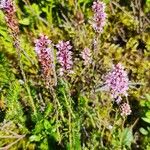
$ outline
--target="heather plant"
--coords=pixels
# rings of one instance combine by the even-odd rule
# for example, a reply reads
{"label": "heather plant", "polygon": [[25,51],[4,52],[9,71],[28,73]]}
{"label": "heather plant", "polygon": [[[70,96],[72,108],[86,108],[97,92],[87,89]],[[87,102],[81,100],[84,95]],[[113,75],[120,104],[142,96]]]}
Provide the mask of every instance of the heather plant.
{"label": "heather plant", "polygon": [[0,149],[25,149],[57,150],[61,149],[76,150],[97,150],[108,149],[117,150],[140,149],[149,150],[149,92],[150,88],[149,83],[150,67],[149,56],[150,52],[149,17],[149,7],[148,0],[143,2],[136,0],[131,1],[115,0],[111,1],[107,0],[82,0],[78,1],[68,0],[55,0],[51,1],[47,0],[38,0],[34,1],[28,0],[1,0],[0,5],[0,90]]}
{"label": "heather plant", "polygon": [[71,70],[73,65],[72,56],[72,52],[70,51],[72,48],[72,46],[71,46],[69,41],[65,42],[64,41],[60,41],[56,46],[58,50],[57,54],[58,60],[59,64],[60,62],[61,67],[59,71],[60,76],[62,76],[66,73],[71,73]]}
{"label": "heather plant", "polygon": [[[48,37],[44,35],[40,35],[40,38],[35,41],[35,50],[38,56],[38,59],[40,63],[42,68],[42,72],[44,77],[43,77],[45,80],[46,85],[49,86],[55,85],[57,84],[56,77],[55,67],[54,60],[54,53],[52,47],[52,41],[48,39]],[[51,48],[49,48],[49,45],[51,45]],[[53,77],[54,78],[53,80],[55,81],[52,81],[52,79]]]}
{"label": "heather plant", "polygon": [[18,21],[16,17],[16,10],[14,4],[12,0],[2,0],[0,5],[0,9],[1,7],[5,15],[5,20],[7,24],[8,28],[9,31],[10,29],[10,34],[12,37],[14,41],[14,43],[13,43],[15,47],[18,47],[19,41],[18,36],[19,32]]}
{"label": "heather plant", "polygon": [[105,9],[105,3],[98,1],[94,1],[93,4],[92,8],[94,13],[92,27],[93,25],[94,30],[99,33],[102,32],[103,28],[105,25],[106,16]]}
{"label": "heather plant", "polygon": [[84,62],[84,65],[87,66],[92,63],[92,54],[90,49],[88,48],[84,48],[82,52],[81,51],[81,56]]}

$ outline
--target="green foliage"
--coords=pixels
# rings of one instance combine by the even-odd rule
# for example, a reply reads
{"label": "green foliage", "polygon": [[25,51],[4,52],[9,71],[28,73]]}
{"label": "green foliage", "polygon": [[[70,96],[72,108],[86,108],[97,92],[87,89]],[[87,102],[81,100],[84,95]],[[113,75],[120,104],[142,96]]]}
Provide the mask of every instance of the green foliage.
{"label": "green foliage", "polygon": [[148,94],[146,94],[145,97],[145,99],[141,100],[141,106],[144,111],[143,110],[143,114],[141,118],[146,124],[147,125],[142,124],[145,126],[143,126],[139,129],[142,135],[143,134],[145,136],[143,140],[144,146],[145,144],[146,149],[148,149],[148,148],[150,145],[149,146],[150,141],[149,138],[146,137],[149,137],[150,133],[150,95]]}
{"label": "green foliage", "polygon": [[11,74],[9,67],[10,67],[10,66],[7,59],[5,58],[4,54],[0,53],[0,71],[1,69],[0,74],[0,85],[3,86],[9,83],[10,79],[13,78],[12,72]]}
{"label": "green foliage", "polygon": [[41,144],[38,144],[37,148],[39,147],[41,149],[51,149],[51,147],[55,146],[53,145],[55,141],[56,142],[58,140],[58,136],[59,136],[56,131],[58,126],[59,126],[58,124],[52,125],[55,123],[51,121],[51,122],[45,119],[44,119],[40,121],[35,125],[34,131],[33,129],[32,134],[34,134],[30,136],[29,141],[30,142],[36,142]]}
{"label": "green foliage", "polygon": [[[66,150],[112,150],[120,150],[139,149],[150,150],[150,95],[149,76],[150,64],[149,60],[150,54],[149,14],[150,8],[150,4],[149,0],[143,1],[141,6],[134,1],[112,0],[103,0],[106,4],[107,22],[102,35],[96,35],[91,26],[92,16],[93,14],[91,8],[93,0],[80,0],[76,1],[72,0],[38,0],[34,1],[30,0],[16,0],[16,13],[18,20],[20,32],[19,38],[21,45],[21,53],[19,58],[18,52],[13,45],[13,41],[6,24],[4,14],[0,9],[0,106],[0,147],[7,149],[42,150]],[[40,33],[44,33],[53,41],[54,45],[61,40],[70,40],[73,47],[73,57],[74,65],[73,69],[74,73],[64,77],[57,76],[58,80],[57,86],[51,89],[46,87],[41,76],[41,69],[34,48],[34,42]],[[108,72],[112,65],[121,62],[125,67],[128,73],[131,84],[130,85],[128,100],[131,104],[132,112],[131,116],[124,118],[120,115],[119,105],[114,104],[108,93],[103,91],[103,81],[106,73]],[[91,48],[93,59],[92,64],[85,66],[81,58],[80,54],[85,47]],[[96,51],[93,47],[93,40],[97,38],[97,46]],[[137,125],[133,123],[139,118]],[[59,67],[56,60],[56,69]],[[95,91],[96,86],[99,90]],[[4,146],[10,146],[8,149]]]}
{"label": "green foliage", "polygon": [[19,100],[19,95],[21,91],[21,89],[20,85],[18,81],[13,81],[10,85],[8,90],[7,93],[6,100],[6,104],[8,108],[6,118],[8,120],[12,120],[12,119],[16,121],[18,123],[24,122],[23,111],[22,112],[22,107]]}
{"label": "green foliage", "polygon": [[147,14],[150,10],[150,0],[146,0],[146,4],[144,10]]}
{"label": "green foliage", "polygon": [[133,139],[132,128],[125,128],[123,132],[122,131],[122,135],[121,138],[122,136],[121,141],[121,145],[124,146],[128,146],[126,147],[131,148],[131,143],[132,145]]}

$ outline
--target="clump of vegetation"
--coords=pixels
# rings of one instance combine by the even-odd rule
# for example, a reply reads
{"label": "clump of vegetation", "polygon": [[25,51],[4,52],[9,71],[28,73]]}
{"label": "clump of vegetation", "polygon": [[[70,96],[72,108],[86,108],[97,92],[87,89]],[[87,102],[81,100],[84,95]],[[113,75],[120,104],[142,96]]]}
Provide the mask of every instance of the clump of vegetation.
{"label": "clump of vegetation", "polygon": [[150,20],[149,15],[150,9],[149,0],[142,1],[140,0],[127,1],[119,0],[105,0],[101,1],[83,0],[76,1],[72,0],[38,0],[34,1],[30,0],[2,0],[0,4],[0,95],[0,149],[25,149],[58,150],[56,149],[81,150],[95,149],[106,150],[112,149],[119,150],[137,149],[149,150],[150,146],[150,139],[149,141],[150,129],[149,95],[150,88],[149,84],[150,80],[150,43],[149,26]]}

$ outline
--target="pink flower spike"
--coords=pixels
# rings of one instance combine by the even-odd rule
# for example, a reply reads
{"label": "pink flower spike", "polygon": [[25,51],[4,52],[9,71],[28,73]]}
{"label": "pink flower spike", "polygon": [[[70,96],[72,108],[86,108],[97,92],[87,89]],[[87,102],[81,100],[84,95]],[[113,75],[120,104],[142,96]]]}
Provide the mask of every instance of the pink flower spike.
{"label": "pink flower spike", "polygon": [[72,52],[70,51],[72,48],[71,44],[70,46],[70,41],[64,42],[65,41],[60,41],[56,46],[58,50],[57,54],[58,62],[59,62],[61,66],[60,71],[60,76],[62,76],[66,73],[68,73],[72,72],[73,61],[72,60]]}
{"label": "pink flower spike", "polygon": [[14,12],[15,10],[14,5],[12,0],[1,0],[0,4],[0,8],[4,10],[4,11],[8,13],[8,12],[11,13],[9,12]]}
{"label": "pink flower spike", "polygon": [[[38,59],[42,69],[42,73],[46,81],[46,84],[49,85],[51,81],[51,76],[55,77],[55,70],[53,54],[52,49],[52,44],[51,40],[48,39],[48,37],[42,34],[41,33],[39,38],[35,40],[35,52],[37,53]],[[57,84],[55,83],[54,83],[55,85]]]}
{"label": "pink flower spike", "polygon": [[84,61],[84,64],[85,66],[92,63],[92,56],[91,52],[89,48],[83,48],[85,49],[81,52],[81,56]]}
{"label": "pink flower spike", "polygon": [[94,1],[92,6],[92,10],[96,13],[100,12],[104,12],[105,10],[105,6],[106,8],[105,3],[98,1]]}
{"label": "pink flower spike", "polygon": [[106,23],[106,17],[105,8],[105,4],[104,3],[99,1],[97,1],[93,2],[93,4],[92,9],[94,13],[92,27],[93,25],[93,28],[96,32],[101,33],[102,32],[104,27]]}
{"label": "pink flower spike", "polygon": [[131,110],[130,105],[127,103],[125,103],[120,106],[121,112],[121,116],[126,116],[130,115],[132,111]]}
{"label": "pink flower spike", "polygon": [[124,69],[122,65],[120,63],[114,66],[113,67],[111,71],[106,75],[105,79],[105,83],[107,87],[108,87],[113,98],[116,98],[122,95],[125,96],[127,96],[127,92],[129,85],[129,81],[127,73]]}
{"label": "pink flower spike", "polygon": [[19,46],[20,41],[19,43],[19,36],[18,38],[19,32],[18,21],[16,17],[15,10],[16,12],[15,7],[13,1],[14,0],[1,0],[0,4],[0,8],[1,8],[5,15],[5,20],[7,24],[7,26],[9,29],[11,35],[13,39],[14,43],[13,43],[16,48],[20,47]]}

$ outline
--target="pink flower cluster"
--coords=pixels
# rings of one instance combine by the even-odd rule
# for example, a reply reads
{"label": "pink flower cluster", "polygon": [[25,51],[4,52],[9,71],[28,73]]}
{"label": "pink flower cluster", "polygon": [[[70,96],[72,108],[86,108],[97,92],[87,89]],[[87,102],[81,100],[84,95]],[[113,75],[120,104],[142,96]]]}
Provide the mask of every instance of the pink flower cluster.
{"label": "pink flower cluster", "polygon": [[101,33],[103,30],[104,25],[105,27],[106,21],[106,17],[105,8],[105,4],[104,3],[99,1],[95,1],[94,3],[93,1],[93,5],[92,8],[94,13],[92,27],[93,25],[94,30],[99,33]]}
{"label": "pink flower cluster", "polygon": [[15,10],[12,0],[1,0],[0,4],[0,8],[4,9],[4,11],[8,13],[8,12],[12,12],[10,13],[15,12]]}
{"label": "pink flower cluster", "polygon": [[58,50],[57,54],[58,62],[59,62],[61,66],[60,71],[60,76],[64,75],[66,73],[71,73],[72,71],[73,62],[72,59],[72,52],[70,51],[72,48],[72,46],[71,46],[69,41],[65,42],[64,41],[60,41],[56,46]]}
{"label": "pink flower cluster", "polygon": [[84,64],[85,66],[91,64],[92,60],[92,56],[91,52],[89,48],[83,48],[85,49],[81,52],[81,56],[84,61]]}
{"label": "pink flower cluster", "polygon": [[124,69],[122,65],[120,63],[118,64],[112,67],[114,68],[106,75],[106,82],[105,80],[106,85],[109,89],[111,93],[112,97],[116,99],[117,97],[121,102],[121,98],[120,96],[122,95],[127,96],[127,92],[129,83],[129,81],[127,73]]}
{"label": "pink flower cluster", "polygon": [[128,103],[124,103],[120,106],[121,112],[121,116],[125,116],[130,115],[132,111],[131,110],[130,105]]}
{"label": "pink flower cluster", "polygon": [[52,49],[50,47],[52,43],[51,40],[49,40],[47,36],[41,34],[39,38],[40,39],[36,39],[35,44],[35,50],[38,56],[38,59],[41,65],[44,77],[46,80],[47,84],[49,84],[51,77],[49,76],[53,75],[53,58]]}
{"label": "pink flower cluster", "polygon": [[2,0],[0,3],[0,8],[4,11],[5,15],[5,19],[8,27],[9,28],[11,33],[10,33],[13,38],[14,42],[14,46],[17,47],[19,43],[18,36],[19,32],[18,21],[17,22],[15,11],[16,11],[12,0]]}

